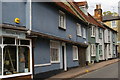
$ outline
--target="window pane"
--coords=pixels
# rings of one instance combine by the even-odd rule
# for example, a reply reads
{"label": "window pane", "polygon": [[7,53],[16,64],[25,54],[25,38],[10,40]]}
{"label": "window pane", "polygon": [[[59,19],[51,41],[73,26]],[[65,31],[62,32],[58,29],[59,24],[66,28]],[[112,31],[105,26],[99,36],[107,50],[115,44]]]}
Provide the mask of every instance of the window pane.
{"label": "window pane", "polygon": [[30,41],[28,40],[20,40],[20,44],[23,45],[30,45]]}
{"label": "window pane", "polygon": [[0,44],[2,44],[2,37],[0,37]]}
{"label": "window pane", "polygon": [[28,47],[19,47],[18,51],[19,49],[18,55],[19,53],[19,72],[21,73],[26,72],[24,73],[29,72],[30,72],[30,51]]}
{"label": "window pane", "polygon": [[3,44],[15,44],[15,38],[5,37],[3,37]]}
{"label": "window pane", "polygon": [[2,48],[0,46],[0,76],[2,73]]}
{"label": "window pane", "polygon": [[58,57],[59,59],[58,54],[58,49],[51,48],[51,61],[58,61]]}
{"label": "window pane", "polygon": [[4,59],[4,75],[8,75],[17,73],[17,57],[16,53],[17,51],[16,46],[5,46],[4,49],[4,57],[3,55]]}

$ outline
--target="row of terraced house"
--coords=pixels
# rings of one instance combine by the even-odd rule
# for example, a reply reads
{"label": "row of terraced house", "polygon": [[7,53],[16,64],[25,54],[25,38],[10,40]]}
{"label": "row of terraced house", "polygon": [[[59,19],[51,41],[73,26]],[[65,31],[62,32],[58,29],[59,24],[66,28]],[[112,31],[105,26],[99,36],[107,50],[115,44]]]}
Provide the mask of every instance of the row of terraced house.
{"label": "row of terraced house", "polygon": [[87,12],[88,6],[87,2],[75,2],[71,0],[66,0],[66,2],[56,2],[52,0],[54,2],[33,2],[30,0],[25,0],[27,1],[22,0],[21,2],[6,2],[0,1],[0,77],[2,80],[6,79],[11,80],[18,80],[18,78],[20,78],[24,79],[28,78],[28,80],[34,78],[46,78],[52,76],[52,74],[56,74],[62,71],[66,71],[70,68],[81,66],[81,67],[86,66],[93,63],[107,60],[112,59],[117,57],[117,41],[116,39],[117,31],[114,30],[110,28],[106,25],[102,23],[102,12],[101,5],[96,5],[95,14],[96,15],[92,16]]}

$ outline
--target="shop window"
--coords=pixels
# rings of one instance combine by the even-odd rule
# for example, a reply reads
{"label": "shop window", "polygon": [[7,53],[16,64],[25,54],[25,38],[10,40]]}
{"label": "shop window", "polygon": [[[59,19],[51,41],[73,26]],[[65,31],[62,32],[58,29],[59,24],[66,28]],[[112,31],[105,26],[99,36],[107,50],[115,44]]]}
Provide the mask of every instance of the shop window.
{"label": "shop window", "polygon": [[3,52],[4,50],[4,57],[3,55],[4,59],[4,70],[3,68],[4,72],[4,75],[7,75],[19,73],[25,73],[30,72],[30,51],[28,47],[24,46],[17,46],[19,47],[15,46],[5,46]]}
{"label": "shop window", "polygon": [[15,44],[15,38],[5,37],[3,37],[3,44]]}
{"label": "shop window", "polygon": [[16,55],[17,50],[16,46],[5,46],[3,52],[4,50],[4,56],[3,54],[4,58],[4,75],[8,75],[17,73],[17,53]]}
{"label": "shop window", "polygon": [[0,46],[0,76],[2,73],[2,48]]}
{"label": "shop window", "polygon": [[20,45],[30,45],[30,41],[28,40],[20,40]]}
{"label": "shop window", "polygon": [[19,63],[18,61],[19,65],[19,72],[21,73],[25,73],[23,72],[27,73],[25,72],[30,72],[30,57],[29,48],[27,47],[19,47],[18,51],[19,49]]}
{"label": "shop window", "polygon": [[0,44],[2,44],[2,37],[0,37]]}

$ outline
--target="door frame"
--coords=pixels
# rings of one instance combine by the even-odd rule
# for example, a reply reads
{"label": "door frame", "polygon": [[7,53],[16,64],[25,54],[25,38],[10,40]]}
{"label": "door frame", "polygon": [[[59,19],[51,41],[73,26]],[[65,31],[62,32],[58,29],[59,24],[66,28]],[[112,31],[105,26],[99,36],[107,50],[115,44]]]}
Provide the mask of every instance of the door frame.
{"label": "door frame", "polygon": [[[64,71],[67,71],[67,54],[66,54],[66,43],[62,42],[62,44],[61,44],[61,60],[60,61],[62,62],[60,63],[60,68],[63,69]],[[63,59],[62,47],[64,46],[64,59]],[[64,64],[63,64],[63,60],[64,60]],[[64,69],[63,69],[64,68]]]}

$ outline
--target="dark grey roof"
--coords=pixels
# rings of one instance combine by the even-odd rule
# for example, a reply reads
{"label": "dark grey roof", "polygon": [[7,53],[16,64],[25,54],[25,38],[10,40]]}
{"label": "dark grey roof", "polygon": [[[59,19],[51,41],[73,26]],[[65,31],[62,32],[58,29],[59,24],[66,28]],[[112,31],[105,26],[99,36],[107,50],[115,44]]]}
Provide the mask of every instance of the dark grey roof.
{"label": "dark grey roof", "polygon": [[120,20],[120,16],[118,16],[106,15],[107,16],[103,16],[103,22],[115,20]]}

